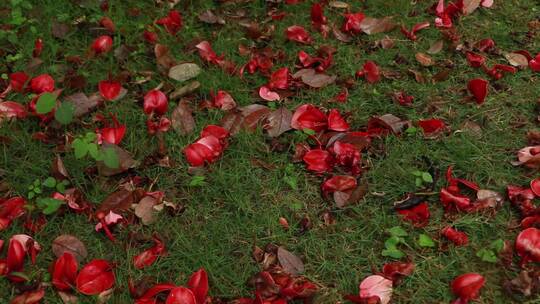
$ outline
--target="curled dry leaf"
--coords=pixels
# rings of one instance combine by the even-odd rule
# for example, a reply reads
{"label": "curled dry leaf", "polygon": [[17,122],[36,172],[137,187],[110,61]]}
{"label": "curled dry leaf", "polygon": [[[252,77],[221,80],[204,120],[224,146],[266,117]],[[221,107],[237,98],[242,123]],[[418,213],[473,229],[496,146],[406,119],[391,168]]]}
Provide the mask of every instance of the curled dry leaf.
{"label": "curled dry leaf", "polygon": [[72,235],[65,234],[58,237],[53,241],[52,246],[52,250],[56,257],[59,258],[66,252],[71,253],[77,260],[79,262],[83,261],[87,256],[87,250],[84,244],[76,237]]}
{"label": "curled dry leaf", "polygon": [[287,250],[280,246],[277,251],[277,255],[279,262],[283,268],[286,272],[292,275],[297,275],[304,272],[304,265],[301,259]]}
{"label": "curled dry leaf", "polygon": [[97,164],[99,174],[103,176],[111,176],[122,173],[128,170],[137,166],[137,162],[133,159],[130,153],[124,149],[114,144],[104,143],[102,147],[103,149],[111,148],[115,151],[118,157],[119,161],[119,168],[110,168],[102,161],[98,161]]}
{"label": "curled dry leaf", "polygon": [[135,204],[134,211],[135,215],[139,218],[144,225],[152,224],[156,220],[155,215],[157,213],[154,207],[159,203],[157,199],[153,196],[147,195],[140,200],[138,204]]}
{"label": "curled dry leaf", "polygon": [[200,86],[201,85],[199,81],[193,81],[182,87],[178,88],[169,95],[169,98],[172,100],[183,97],[196,91]]}
{"label": "curled dry leaf", "polygon": [[269,114],[266,118],[266,122],[263,127],[267,132],[269,136],[273,137],[277,137],[291,129],[292,129],[291,125],[292,115],[291,111],[284,107],[280,107],[279,109],[275,110]]}
{"label": "curled dry leaf", "polygon": [[193,63],[182,63],[171,67],[168,73],[169,78],[173,79],[177,81],[182,82],[189,80],[196,77],[200,74],[201,70],[199,66],[197,64]]}
{"label": "curled dry leaf", "polygon": [[335,82],[336,78],[336,75],[331,76],[324,73],[318,73],[313,69],[303,69],[296,72],[292,77],[296,79],[300,78],[302,81],[304,83],[311,87],[317,88],[321,88],[326,86]]}
{"label": "curled dry leaf", "polygon": [[430,47],[427,51],[427,53],[432,54],[432,55],[435,54],[439,53],[443,48],[444,46],[444,41],[442,40],[438,40],[430,46]]}
{"label": "curled dry leaf", "polygon": [[171,115],[171,121],[173,129],[177,131],[182,135],[187,135],[193,133],[195,126],[195,119],[193,118],[192,111],[187,100],[181,100],[178,105],[173,111]]}
{"label": "curled dry leaf", "polygon": [[517,53],[505,53],[504,56],[507,60],[509,64],[515,67],[525,68],[529,66],[529,61],[525,55]]}
{"label": "curled dry leaf", "polygon": [[363,32],[369,35],[386,32],[392,31],[397,25],[393,22],[393,17],[375,18],[369,17],[365,17],[361,23],[360,26]]}
{"label": "curled dry leaf", "polygon": [[83,93],[76,93],[69,96],[64,99],[64,101],[73,105],[74,109],[73,117],[81,117],[89,113],[93,110],[98,107],[99,104],[103,102],[103,98],[98,94],[94,94],[89,97]]}
{"label": "curled dry leaf", "polygon": [[431,56],[428,55],[424,53],[419,53],[416,53],[415,57],[416,59],[422,66],[427,66],[425,67],[432,66],[434,63],[434,61]]}

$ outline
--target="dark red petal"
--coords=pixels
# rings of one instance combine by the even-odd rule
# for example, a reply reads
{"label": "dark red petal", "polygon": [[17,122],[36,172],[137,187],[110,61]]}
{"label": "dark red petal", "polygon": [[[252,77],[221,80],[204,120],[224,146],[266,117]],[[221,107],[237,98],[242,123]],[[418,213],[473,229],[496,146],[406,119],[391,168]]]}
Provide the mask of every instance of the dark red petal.
{"label": "dark red petal", "polygon": [[312,41],[312,39],[307,31],[302,27],[297,25],[289,26],[286,30],[286,36],[289,40],[305,44],[310,44]]}
{"label": "dark red petal", "polygon": [[183,287],[177,287],[173,289],[172,289],[165,303],[166,304],[197,304],[196,298],[195,297],[192,291],[187,288]]}
{"label": "dark red petal", "polygon": [[32,92],[36,94],[40,94],[46,92],[53,92],[55,89],[55,82],[53,78],[48,74],[43,74],[33,78],[30,82],[30,88]]}
{"label": "dark red petal", "polygon": [[488,91],[488,83],[487,81],[483,79],[478,78],[471,80],[468,84],[468,89],[474,97],[476,100],[478,104],[482,104],[484,101],[487,95]]}
{"label": "dark red petal", "polygon": [[119,95],[121,91],[122,87],[120,83],[116,81],[108,80],[104,80],[106,81],[100,81],[98,85],[99,92],[102,97],[109,101],[115,100]]}
{"label": "dark red petal", "polygon": [[327,128],[327,118],[325,114],[321,110],[314,106],[310,104],[306,104],[298,107],[292,117],[291,122],[291,127],[298,130],[310,129],[316,132],[319,132]]}
{"label": "dark red petal", "polygon": [[112,37],[105,35],[104,35],[95,39],[91,46],[91,48],[97,55],[109,52],[112,49],[113,45],[113,41]]}
{"label": "dark red petal", "polygon": [[208,277],[206,271],[203,269],[199,269],[197,272],[193,273],[188,282],[188,287],[193,293],[195,297],[198,304],[204,304],[206,300],[209,288]]}
{"label": "dark red petal", "polygon": [[334,109],[333,109],[329,112],[328,117],[328,129],[330,130],[337,131],[341,132],[348,131],[350,127],[348,123],[346,121],[341,115],[338,110]]}
{"label": "dark red petal", "polygon": [[314,149],[309,151],[304,155],[303,159],[307,166],[307,169],[313,171],[320,173],[329,172],[332,170],[334,164],[334,160],[332,156],[328,151],[320,149]]}
{"label": "dark red petal", "polygon": [[424,135],[428,136],[433,135],[442,131],[446,128],[445,122],[439,119],[430,119],[428,120],[422,120],[418,121],[418,125],[422,128]]}
{"label": "dark red petal", "polygon": [[408,209],[401,209],[396,211],[403,216],[404,220],[412,222],[415,226],[420,227],[425,226],[429,222],[430,214],[427,202],[423,202],[413,207]]}
{"label": "dark red petal", "polygon": [[331,193],[337,191],[344,192],[356,188],[357,184],[357,180],[353,176],[343,175],[338,175],[330,178],[324,181],[321,187],[323,192],[327,193]]}
{"label": "dark red petal", "polygon": [[540,262],[540,230],[536,228],[532,227],[524,230],[517,236],[515,244],[515,248],[517,253],[522,259],[521,265],[523,265],[530,261],[535,262]]}
{"label": "dark red petal", "polygon": [[481,287],[482,288],[485,283],[485,279],[482,275],[475,273],[467,273],[459,276],[454,279],[451,284],[452,288],[452,292],[460,299],[466,303],[470,300],[478,299]]}
{"label": "dark red petal", "polygon": [[67,291],[71,290],[74,285],[75,287],[75,281],[77,276],[78,266],[77,260],[75,258],[71,253],[66,251],[62,256],[55,261],[52,267],[52,283],[57,290],[63,291]]}
{"label": "dark red petal", "polygon": [[26,73],[22,72],[16,72],[9,75],[10,83],[11,86],[14,91],[18,92],[22,92],[27,81],[28,81],[29,77]]}
{"label": "dark red petal", "polygon": [[468,244],[468,236],[463,232],[458,231],[455,229],[451,227],[444,227],[441,232],[443,236],[452,242],[457,246],[463,246]]}
{"label": "dark red petal", "polygon": [[112,270],[112,266],[107,260],[93,260],[84,266],[79,273],[76,279],[76,286],[78,291],[83,294],[88,295],[96,295],[110,289],[114,286],[115,282],[115,276]]}
{"label": "dark red petal", "polygon": [[3,101],[5,102],[0,102],[0,120],[1,122],[1,118],[24,118],[27,116],[27,112],[26,107],[16,102],[10,101]]}
{"label": "dark red petal", "polygon": [[154,113],[158,115],[162,115],[166,113],[168,108],[168,100],[166,96],[162,91],[158,90],[150,90],[144,97],[144,101],[143,108],[145,113],[148,114]]}

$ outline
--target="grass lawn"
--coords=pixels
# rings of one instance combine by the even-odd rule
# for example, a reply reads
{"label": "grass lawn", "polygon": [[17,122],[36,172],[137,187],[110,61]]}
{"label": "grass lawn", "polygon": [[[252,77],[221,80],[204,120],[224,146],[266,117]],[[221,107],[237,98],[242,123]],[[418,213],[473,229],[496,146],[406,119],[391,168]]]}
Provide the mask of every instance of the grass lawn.
{"label": "grass lawn", "polygon": [[[253,245],[279,244],[302,259],[306,267],[303,275],[320,287],[314,303],[345,303],[344,294],[357,294],[359,281],[394,259],[382,256],[388,228],[400,226],[408,233],[406,246],[400,247],[417,268],[394,289],[391,303],[449,303],[453,298],[449,285],[453,278],[465,272],[479,272],[487,279],[478,303],[540,303],[539,299],[510,295],[501,288],[504,282],[516,276],[520,267],[484,262],[476,253],[498,239],[514,241],[520,230],[519,215],[507,200],[497,212],[444,214],[437,192],[447,184],[443,173],[452,165],[456,176],[477,182],[483,188],[505,193],[508,184],[525,185],[537,176],[528,169],[510,165],[519,149],[527,145],[526,133],[537,128],[540,75],[526,68],[490,83],[489,94],[482,106],[466,100],[468,81],[476,77],[490,79],[483,71],[469,66],[463,53],[452,50],[447,42],[441,52],[431,55],[437,64],[426,67],[417,62],[415,54],[426,51],[443,35],[433,25],[435,16],[427,11],[437,1],[385,0],[348,1],[351,11],[374,17],[394,16],[394,21],[408,28],[419,22],[430,21],[432,26],[419,32],[417,41],[408,40],[399,30],[372,35],[358,34],[348,43],[336,40],[331,32],[326,40],[311,27],[310,8],[314,1],[275,6],[285,13],[283,20],[268,22],[276,28],[271,39],[256,42],[247,38],[240,19],[265,21],[268,4],[261,0],[225,4],[209,0],[182,0],[174,7],[182,13],[183,27],[175,36],[156,26],[160,43],[169,47],[174,59],[201,65],[200,88],[189,97],[197,129],[187,136],[171,130],[163,135],[171,165],[163,168],[154,161],[159,138],[147,134],[142,104],[144,93],[163,83],[162,90],[167,93],[182,85],[159,72],[152,46],[143,40],[141,33],[170,10],[162,1],[138,0],[128,1],[110,0],[108,13],[101,10],[97,0],[5,0],[0,5],[0,75],[27,69],[37,37],[45,41],[40,64],[30,75],[49,73],[64,90],[60,98],[79,92],[96,93],[98,82],[121,72],[130,73],[130,81],[122,84],[128,91],[124,98],[104,105],[67,126],[53,128],[34,117],[2,122],[0,129],[0,179],[9,186],[10,195],[26,196],[32,182],[48,178],[55,155],[61,155],[72,185],[82,190],[88,201],[97,205],[131,175],[149,179],[144,188],[164,191],[167,200],[186,207],[181,214],[160,213],[156,222],[147,226],[136,223],[113,230],[118,240],[115,244],[93,229],[96,221],[87,216],[66,210],[47,216],[47,224],[32,236],[43,246],[35,266],[26,263],[25,273],[37,281],[51,280],[47,269],[55,258],[50,246],[58,235],[69,233],[83,241],[88,250],[87,260],[102,258],[115,263],[116,287],[108,303],[133,303],[126,282],[151,275],[158,282],[185,283],[191,273],[202,267],[209,273],[211,297],[229,300],[253,295],[247,280],[262,269],[252,257]],[[352,130],[364,130],[370,117],[390,113],[412,122],[436,117],[445,121],[451,131],[435,139],[425,139],[421,131],[373,139],[371,148],[362,154],[364,168],[359,182],[368,184],[368,192],[359,202],[340,208],[320,195],[321,177],[306,170],[303,163],[293,163],[294,146],[306,137],[292,130],[272,140],[260,127],[254,132],[241,131],[232,137],[222,157],[205,168],[203,185],[195,186],[182,150],[196,139],[206,124],[218,124],[227,113],[219,109],[199,110],[196,105],[218,89],[230,92],[239,107],[255,103],[266,104],[255,93],[268,79],[259,73],[233,77],[215,65],[205,63],[193,49],[193,41],[208,40],[216,53],[240,65],[249,59],[239,54],[239,44],[283,50],[283,59],[274,61],[274,69],[287,66],[294,74],[298,50],[313,54],[322,45],[335,46],[334,63],[326,73],[351,78],[367,59],[375,61],[384,70],[396,72],[401,76],[371,84],[358,78],[345,103],[328,103],[342,88],[336,83],[320,89],[301,89],[279,102],[293,112],[297,106],[308,103],[346,113]],[[528,23],[540,17],[540,4],[534,0],[497,0],[491,9],[480,8],[454,22],[464,44],[468,45],[485,38],[492,38],[502,54],[488,56],[488,65],[508,63],[502,53],[526,49],[534,55],[540,51],[540,35],[531,34]],[[94,113],[114,113],[128,129],[121,145],[140,165],[123,174],[105,178],[90,169],[96,165],[90,158],[77,159],[71,150],[58,153],[56,139],[47,144],[31,138],[35,132],[45,131],[64,142],[63,135],[75,136],[95,130]],[[393,203],[418,190],[412,171],[429,171],[428,159],[441,174],[429,199],[431,221],[421,229],[402,220],[393,209]],[[122,62],[111,52],[76,65],[68,60],[70,56],[84,56],[93,40],[104,32],[97,22],[105,15],[115,21],[114,46],[128,45],[132,52]],[[152,244],[146,241],[156,232],[164,240],[169,254],[141,271],[133,266],[132,258]],[[438,232],[450,224],[469,235],[468,246],[447,245]],[[286,40],[284,29],[295,24],[304,26],[314,39],[312,45],[302,45]],[[198,15],[209,8],[228,15],[246,14],[243,18],[225,17],[226,25],[211,25],[200,21]],[[6,303],[18,292],[9,281],[0,277],[0,303]],[[0,233],[5,242],[14,234],[25,233],[22,217]],[[393,102],[391,94],[402,90],[415,97],[411,108]],[[326,6],[325,14],[331,22],[341,26],[344,9]],[[69,73],[85,76],[86,86],[72,89],[65,82]],[[62,40],[53,36],[54,23],[70,24],[71,29]],[[420,248],[416,241],[421,233],[435,239],[435,248]],[[387,35],[394,39],[395,46],[389,49],[373,48],[374,43]],[[47,287],[44,303],[62,303],[52,287]],[[449,66],[448,79],[432,84],[429,78]],[[10,93],[6,99],[28,104],[30,94]],[[299,233],[299,221],[309,217],[312,226],[306,233]],[[419,84],[407,70],[420,71],[428,81]],[[19,25],[11,23],[17,10],[27,19]],[[335,219],[335,224],[326,226],[322,216],[328,211]],[[78,303],[95,303],[95,298],[81,295]],[[279,224],[282,216],[291,225],[288,231]],[[169,100],[169,114],[178,101]],[[282,145],[280,150],[273,149],[276,140]]]}

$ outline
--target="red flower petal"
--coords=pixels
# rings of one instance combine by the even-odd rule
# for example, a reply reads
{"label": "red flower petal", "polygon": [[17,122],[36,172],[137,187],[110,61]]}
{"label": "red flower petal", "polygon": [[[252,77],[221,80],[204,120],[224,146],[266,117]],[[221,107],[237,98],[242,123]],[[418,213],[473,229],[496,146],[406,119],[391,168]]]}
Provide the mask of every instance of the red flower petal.
{"label": "red flower petal", "polygon": [[46,92],[53,92],[55,89],[55,82],[53,78],[48,74],[43,74],[33,78],[30,82],[30,89],[33,93],[38,94],[40,94]]}
{"label": "red flower petal", "polygon": [[529,65],[530,69],[534,72],[540,72],[540,53],[538,53],[535,58],[529,61]]}
{"label": "red flower petal", "polygon": [[328,117],[328,129],[330,130],[337,131],[341,132],[348,131],[350,127],[348,123],[346,121],[341,115],[338,110],[334,109],[333,109],[329,112]]}
{"label": "red flower petal", "polygon": [[430,216],[428,205],[425,201],[413,207],[408,209],[401,209],[396,211],[402,216],[404,220],[412,222],[416,227],[422,227],[428,224]]}
{"label": "red flower petal", "polygon": [[92,51],[97,55],[106,53],[110,51],[112,49],[113,45],[113,41],[112,37],[105,35],[103,35],[95,39],[91,46]]}
{"label": "red flower petal", "polygon": [[452,242],[457,246],[464,246],[468,244],[468,236],[463,232],[461,232],[451,227],[444,227],[441,232],[443,236]]}
{"label": "red flower petal", "polygon": [[361,156],[360,152],[353,144],[347,143],[338,140],[335,141],[330,150],[336,159],[336,163],[341,166],[346,167],[347,171],[354,175],[358,175],[360,172],[360,164]]}
{"label": "red flower petal", "polygon": [[326,179],[321,186],[323,193],[332,193],[338,191],[343,192],[354,189],[357,185],[357,180],[353,176],[345,175],[339,175]]}
{"label": "red flower petal", "polygon": [[370,83],[375,83],[380,81],[381,79],[380,70],[376,63],[372,61],[367,61],[364,65],[362,70],[357,71],[356,74],[357,77],[365,77],[366,80]]}
{"label": "red flower petal", "polygon": [[289,72],[288,68],[280,68],[271,74],[267,87],[270,89],[280,89],[285,90],[289,88]]}
{"label": "red flower petal", "polygon": [[26,250],[23,244],[18,240],[14,239],[10,239],[7,255],[7,267],[9,272],[17,272],[22,270],[24,265],[24,261],[26,253]]}
{"label": "red flower petal", "polygon": [[442,120],[438,119],[431,119],[427,120],[422,120],[418,121],[418,124],[422,129],[425,136],[430,136],[438,133],[444,130],[445,130],[446,126],[444,122]]}
{"label": "red flower petal", "polygon": [[195,297],[193,293],[190,289],[183,287],[177,287],[172,290],[171,291],[165,303],[166,304],[197,304],[196,298]]}
{"label": "red flower petal", "polygon": [[467,58],[467,60],[470,66],[473,67],[477,68],[482,66],[485,64],[485,60],[486,60],[484,56],[471,52],[467,52],[466,56]]}
{"label": "red flower petal", "polygon": [[207,272],[201,268],[197,272],[193,273],[188,282],[187,286],[193,293],[196,299],[197,304],[205,304],[209,288]]}
{"label": "red flower petal", "polygon": [[472,80],[468,83],[468,89],[472,94],[476,100],[478,104],[482,104],[484,101],[487,95],[488,89],[488,83],[486,80],[477,78]]}
{"label": "red flower petal", "polygon": [[166,113],[168,108],[168,100],[165,94],[159,90],[150,90],[144,97],[144,101],[143,108],[145,113],[148,114],[154,113],[158,115],[162,115]]}
{"label": "red flower petal", "polygon": [[358,34],[362,32],[361,25],[362,21],[364,20],[365,16],[363,13],[348,13],[350,14],[345,14],[345,20],[342,29],[345,32],[350,32],[356,34]]}
{"label": "red flower petal", "polygon": [[415,269],[415,265],[411,262],[392,262],[384,265],[382,269],[383,274],[386,278],[391,280],[395,284],[403,277],[411,275]]}
{"label": "red flower petal", "polygon": [[319,132],[326,129],[328,120],[326,116],[323,112],[313,105],[309,104],[305,104],[298,107],[293,115],[291,122],[291,127],[298,130],[310,129],[316,132]]}
{"label": "red flower petal", "polygon": [[218,90],[217,94],[214,96],[213,101],[213,105],[218,108],[222,110],[227,111],[232,109],[236,107],[236,103],[231,95],[227,92],[222,90]]}
{"label": "red flower petal", "polygon": [[[26,73],[22,72],[16,72],[9,75],[10,83],[11,88],[15,91],[18,92],[22,92],[27,81],[28,81],[29,77]],[[54,90],[54,86],[53,84],[53,88]]]}
{"label": "red flower petal", "polygon": [[536,178],[530,182],[530,187],[532,192],[538,197],[540,197],[540,178]]}
{"label": "red flower petal", "polygon": [[306,164],[308,170],[314,171],[319,173],[330,172],[332,169],[334,164],[334,160],[332,156],[328,151],[320,149],[314,149],[309,151],[304,155],[303,160]]}
{"label": "red flower petal", "polygon": [[21,216],[26,212],[24,206],[26,202],[23,198],[19,197],[15,197],[5,200],[0,198],[0,231],[6,229],[13,220]]}
{"label": "red flower petal", "polygon": [[0,102],[0,121],[4,118],[24,118],[27,116],[27,112],[26,107],[16,102],[10,101],[6,101],[4,102]]}
{"label": "red flower petal", "polygon": [[27,291],[13,298],[10,302],[10,304],[37,304],[41,303],[41,301],[45,296],[45,289],[41,288],[37,290],[31,291]]}
{"label": "red flower petal", "polygon": [[360,290],[359,295],[361,299],[368,299],[377,298],[379,302],[372,302],[368,301],[365,303],[374,303],[387,304],[390,302],[393,289],[392,290],[393,282],[379,275],[371,275],[366,278],[360,283],[359,288]]}
{"label": "red flower petal", "polygon": [[108,261],[104,260],[96,259],[98,260],[93,260],[84,266],[79,273],[76,279],[76,286],[78,291],[83,294],[88,295],[96,295],[110,289],[114,286],[115,282],[115,276],[112,270],[112,265]]}
{"label": "red flower petal", "polygon": [[285,33],[288,40],[289,40],[304,44],[309,44],[313,41],[309,34],[302,26],[294,25],[287,28]]}
{"label": "red flower petal", "polygon": [[460,275],[453,280],[451,285],[453,293],[462,301],[454,303],[468,303],[469,300],[473,300],[478,298],[481,289],[485,283],[485,279],[482,275],[475,273],[468,273]]}
{"label": "red flower petal", "polygon": [[63,291],[67,291],[71,290],[74,285],[75,287],[75,281],[77,277],[78,264],[76,259],[71,253],[66,251],[62,256],[55,261],[52,267],[52,283],[57,290]]}
{"label": "red flower petal", "polygon": [[166,30],[171,34],[174,35],[181,29],[182,25],[182,17],[179,11],[175,10],[171,10],[166,17],[164,17],[156,21],[156,24],[165,26]]}
{"label": "red flower petal", "polygon": [[228,130],[220,126],[214,125],[207,125],[201,132],[201,137],[213,136],[217,138],[224,144],[225,142],[224,140],[228,138],[230,134]]}
{"label": "red flower petal", "polygon": [[144,251],[138,255],[133,258],[134,265],[137,269],[141,269],[148,266],[152,265],[159,256],[163,256],[165,253],[165,245],[159,238],[155,237],[153,238],[154,246]]}
{"label": "red flower petal", "polygon": [[280,100],[281,98],[279,94],[275,92],[270,90],[267,86],[262,86],[259,90],[259,96],[263,99],[269,101],[273,101]]}
{"label": "red flower petal", "polygon": [[213,50],[209,42],[207,41],[203,41],[196,45],[197,50],[198,48],[199,55],[201,58],[211,63],[215,64],[219,64],[224,61],[223,60],[223,56],[217,56],[217,55]]}
{"label": "red flower petal", "polygon": [[532,227],[524,230],[517,236],[515,244],[515,248],[517,253],[521,258],[521,265],[526,265],[529,261],[536,262],[540,262],[540,230],[536,228]]}
{"label": "red flower petal", "polygon": [[106,100],[110,101],[114,100],[118,97],[120,93],[122,88],[121,83],[111,80],[110,80],[99,81],[98,88],[101,96]]}
{"label": "red flower petal", "polygon": [[323,25],[327,23],[327,19],[323,14],[323,8],[321,4],[320,3],[316,3],[312,5],[310,14],[313,25],[317,28],[319,28]]}

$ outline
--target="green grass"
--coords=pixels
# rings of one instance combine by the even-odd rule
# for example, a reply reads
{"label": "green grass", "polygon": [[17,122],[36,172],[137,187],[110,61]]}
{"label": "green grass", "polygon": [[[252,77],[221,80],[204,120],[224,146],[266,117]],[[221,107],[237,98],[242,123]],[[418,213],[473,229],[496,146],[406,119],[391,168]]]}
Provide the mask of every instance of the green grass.
{"label": "green grass", "polygon": [[[402,72],[403,78],[371,85],[359,80],[345,104],[326,104],[340,90],[336,85],[318,90],[304,90],[284,103],[290,110],[303,103],[313,103],[351,112],[350,121],[354,130],[365,126],[370,116],[390,113],[412,121],[434,117],[445,119],[454,132],[438,140],[425,140],[419,135],[395,137],[374,141],[375,148],[362,156],[370,167],[361,177],[369,184],[369,194],[359,203],[338,211],[318,193],[321,179],[306,172],[300,163],[293,166],[299,190],[292,190],[283,179],[285,167],[291,163],[295,133],[287,133],[278,139],[288,147],[285,152],[270,152],[270,140],[259,130],[253,133],[242,132],[233,138],[223,157],[205,173],[207,185],[199,188],[189,187],[190,177],[181,151],[205,125],[218,122],[224,114],[219,111],[195,111],[197,130],[191,135],[183,137],[172,131],[165,135],[169,156],[175,162],[172,168],[149,166],[135,169],[133,173],[156,181],[154,188],[165,191],[167,199],[186,206],[186,212],[175,217],[162,213],[157,223],[147,227],[133,225],[116,231],[120,242],[114,244],[93,230],[93,222],[73,213],[51,216],[45,229],[34,236],[44,246],[36,267],[26,266],[34,278],[44,277],[54,257],[50,248],[53,238],[68,231],[83,240],[89,250],[89,259],[104,258],[116,262],[117,287],[110,303],[129,303],[128,277],[139,278],[149,274],[158,280],[184,284],[190,273],[203,266],[209,272],[212,296],[231,299],[252,293],[245,281],[260,269],[251,257],[252,245],[278,244],[301,256],[306,266],[305,276],[322,286],[315,303],[338,303],[344,294],[357,293],[360,280],[390,260],[381,256],[386,229],[398,225],[407,228],[411,245],[421,232],[438,239],[438,230],[451,223],[469,233],[470,245],[446,250],[413,248],[404,250],[416,264],[416,271],[394,290],[394,303],[448,303],[452,298],[448,284],[455,276],[468,271],[480,272],[488,278],[479,303],[540,303],[536,300],[512,299],[504,294],[500,284],[517,273],[497,265],[483,262],[475,256],[476,251],[499,238],[513,240],[518,232],[515,228],[518,216],[507,203],[496,215],[471,214],[454,217],[445,217],[436,195],[431,199],[432,221],[423,229],[416,229],[400,220],[392,209],[392,203],[415,189],[412,171],[428,169],[422,158],[427,157],[442,171],[453,164],[457,175],[476,181],[483,187],[503,192],[507,184],[525,184],[533,177],[528,171],[510,166],[516,150],[526,145],[525,133],[536,126],[536,102],[540,94],[540,80],[527,69],[496,82],[504,89],[492,89],[483,106],[463,102],[467,80],[484,74],[468,66],[464,57],[446,49],[432,57],[438,60],[451,60],[455,65],[448,80],[434,84],[418,84],[406,71],[410,68],[429,76],[440,71],[439,67],[422,68],[414,59],[415,52],[425,52],[441,35],[433,27],[421,32],[418,42],[408,41],[396,30],[387,35],[396,39],[396,48],[371,52],[369,45],[386,34],[360,35],[350,45],[322,37],[312,30],[316,42],[311,46],[301,47],[284,39],[285,27],[298,23],[310,29],[309,2],[292,6],[281,6],[289,15],[281,22],[275,22],[276,30],[268,46],[285,51],[288,59],[275,65],[294,67],[297,52],[302,49],[311,54],[321,45],[330,44],[338,49],[331,72],[342,77],[351,76],[368,59],[377,61],[384,69]],[[168,8],[155,6],[153,1],[130,1],[110,0],[110,14],[119,30],[115,36],[115,45],[128,44],[136,50],[125,63],[116,62],[111,54],[79,66],[77,72],[85,76],[88,84],[83,91],[88,94],[96,91],[98,81],[124,70],[136,74],[140,71],[154,71],[152,80],[142,85],[124,85],[130,92],[121,101],[108,103],[98,111],[117,113],[120,121],[129,127],[122,145],[140,162],[156,151],[157,140],[146,135],[145,118],[141,107],[142,93],[165,81],[166,90],[177,85],[157,72],[152,49],[141,38],[143,26],[166,14]],[[43,63],[34,74],[49,72],[60,80],[69,64],[65,57],[84,54],[96,34],[92,28],[103,14],[93,1],[69,1],[35,0],[33,8],[23,11],[30,22],[11,30],[17,34],[9,41],[5,35],[0,36],[0,55],[22,54],[22,60],[10,62],[5,57],[0,60],[0,74],[24,69],[37,36],[45,41]],[[457,26],[464,41],[472,42],[490,36],[503,51],[526,49],[536,53],[540,50],[540,38],[523,44],[528,22],[539,16],[540,9],[534,0],[498,0],[493,10],[482,9],[462,19]],[[30,135],[45,128],[31,119],[1,124],[0,133],[12,141],[1,145],[0,172],[16,193],[24,195],[29,184],[48,175],[55,147],[32,140]],[[186,52],[186,45],[197,38],[211,41],[215,51],[238,63],[247,59],[238,55],[238,44],[252,44],[233,20],[221,28],[201,23],[196,16],[205,9],[216,8],[216,1],[182,1],[178,6],[184,17],[184,27],[176,37],[161,33],[160,42],[169,46],[176,60],[202,63],[197,54]],[[202,85],[193,104],[208,96],[211,90],[223,89],[231,93],[239,105],[253,104],[255,89],[266,81],[261,76],[232,77],[214,66],[206,66],[198,79]],[[90,201],[97,204],[117,188],[119,177],[106,178],[84,173],[93,162],[78,160],[69,152],[61,153],[74,185],[80,187]],[[417,22],[434,19],[425,10],[436,1],[366,1],[365,14],[376,17],[391,16],[409,28]],[[166,240],[169,254],[144,271],[134,269],[130,259],[147,246],[130,241],[128,231],[148,237],[156,231]],[[51,20],[69,22],[82,17],[93,22],[83,23],[62,41],[51,36]],[[244,9],[250,18],[261,20],[266,16],[264,0],[229,6],[229,10]],[[412,109],[394,104],[389,95],[399,89],[416,97]],[[0,279],[0,302],[6,303],[15,291],[4,279]],[[60,131],[78,135],[94,128],[88,124],[73,124]],[[297,234],[297,224],[305,215],[311,219],[314,227],[304,235]],[[482,127],[481,135],[458,131],[465,121],[473,121]],[[327,209],[336,216],[336,224],[327,228],[319,217]],[[23,230],[20,221],[0,234],[4,240]],[[340,9],[327,9],[325,14],[334,22],[341,24]],[[0,4],[0,20],[9,20],[10,4]],[[47,288],[46,303],[61,303],[52,288]],[[270,170],[254,166],[253,159],[272,164],[275,169]],[[278,223],[280,217],[287,218],[293,229],[286,231]],[[393,59],[398,55],[407,59],[409,64],[396,64]],[[143,13],[136,17],[128,16],[131,8],[139,8]],[[506,63],[503,57],[490,56],[490,63]],[[27,97],[13,93],[11,100],[26,102]],[[82,296],[79,303],[94,303],[94,299]],[[359,1],[349,1],[355,11],[360,9]],[[513,127],[516,121],[525,122],[521,127]],[[415,17],[407,17],[412,10],[418,13]],[[62,96],[77,92],[67,89]],[[437,189],[445,184],[440,179]],[[89,114],[83,121],[92,121]]]}

